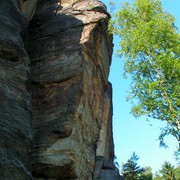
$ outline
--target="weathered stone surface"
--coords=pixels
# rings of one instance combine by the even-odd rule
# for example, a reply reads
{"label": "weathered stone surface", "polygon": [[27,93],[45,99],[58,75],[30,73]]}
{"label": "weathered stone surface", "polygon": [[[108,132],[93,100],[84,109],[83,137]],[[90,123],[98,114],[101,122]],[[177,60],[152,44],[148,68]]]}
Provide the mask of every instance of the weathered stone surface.
{"label": "weathered stone surface", "polygon": [[114,159],[114,145],[113,140],[112,123],[112,87],[110,83],[108,83],[104,96],[103,109],[102,123],[101,126],[99,139],[97,144],[96,155],[97,156],[102,156],[107,159],[113,161]]}
{"label": "weathered stone surface", "polygon": [[[109,16],[104,5],[100,2],[95,0],[40,0],[36,8],[37,0],[1,0],[0,5],[0,28],[1,32],[0,37],[0,135],[0,179],[21,179],[23,180],[32,179],[31,172],[34,180],[76,179],[81,180],[104,179],[112,179],[116,180],[119,176],[116,168],[113,164],[114,152],[114,148],[112,134],[112,90],[111,86],[108,82],[109,67],[111,62],[112,46],[112,38],[107,33],[107,25]],[[33,120],[33,129],[34,133],[33,142],[33,149],[31,153],[31,142],[32,138],[31,119]],[[31,74],[29,66],[30,61],[24,46],[29,47],[29,53],[31,61]],[[29,27],[30,39],[27,39],[27,24],[30,21]],[[31,155],[32,157],[32,173],[30,166]],[[31,92],[32,94],[32,107],[31,104]],[[30,86],[30,76],[32,81]]]}
{"label": "weathered stone surface", "polygon": [[122,179],[117,171],[109,169],[102,169],[100,177],[100,180],[122,180]]}
{"label": "weathered stone surface", "polygon": [[92,175],[95,164],[95,160],[96,148],[103,117],[103,106],[108,75],[112,50],[112,45],[111,38],[107,33],[107,24],[108,16],[105,12],[105,8],[100,2],[80,0],[82,1],[61,1],[61,5],[57,0],[48,1],[44,0],[39,2],[35,15],[30,24],[30,36],[31,40],[29,53],[31,57],[32,64],[33,96],[33,126],[35,130],[33,152],[33,176],[39,178],[57,178],[61,179],[65,178],[76,179],[92,179]]}
{"label": "weathered stone surface", "polygon": [[0,179],[5,180],[17,180],[21,179],[25,180],[31,179],[30,163],[31,147],[32,134],[31,125],[31,98],[29,86],[30,85],[29,76],[30,78],[29,58],[24,47],[23,39],[26,35],[27,30],[27,26],[25,18],[22,15],[19,8],[19,1],[15,0],[1,0],[0,3]]}
{"label": "weathered stone surface", "polygon": [[115,166],[113,162],[114,160],[114,148],[113,139],[112,134],[113,136],[112,129],[112,87],[110,83],[108,83],[104,96],[103,111],[102,122],[101,126],[99,139],[97,144],[96,155],[96,159],[93,176],[93,180],[120,180],[121,178],[118,171],[117,167]]}
{"label": "weathered stone surface", "polygon": [[21,3],[21,7],[22,11],[28,22],[31,20],[35,12],[38,1],[39,0],[27,0]]}
{"label": "weathered stone surface", "polygon": [[102,156],[96,156],[96,163],[93,176],[93,180],[122,180],[121,175],[120,177],[119,172],[117,168],[117,166],[116,168],[112,160],[108,160]]}

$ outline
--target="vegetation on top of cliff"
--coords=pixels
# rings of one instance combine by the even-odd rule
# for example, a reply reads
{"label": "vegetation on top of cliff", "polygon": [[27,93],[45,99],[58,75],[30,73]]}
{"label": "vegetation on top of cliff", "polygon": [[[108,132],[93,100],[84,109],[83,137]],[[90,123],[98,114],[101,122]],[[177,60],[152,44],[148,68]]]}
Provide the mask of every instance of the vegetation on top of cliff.
{"label": "vegetation on top of cliff", "polygon": [[163,138],[167,135],[173,135],[177,140],[179,144],[177,155],[180,150],[180,88],[179,84],[180,74],[180,36],[174,24],[176,19],[171,15],[163,10],[160,0],[135,0],[133,5],[126,2],[122,4],[122,6],[115,15],[115,17],[109,22],[109,30],[114,34],[119,36],[120,40],[119,44],[120,48],[118,52],[120,56],[124,56],[125,60],[124,71],[125,76],[130,73],[132,79],[131,90],[128,99],[132,101],[133,105],[131,112],[136,117],[146,115],[153,118],[167,122],[167,126],[163,128],[159,137],[160,145],[167,148]]}

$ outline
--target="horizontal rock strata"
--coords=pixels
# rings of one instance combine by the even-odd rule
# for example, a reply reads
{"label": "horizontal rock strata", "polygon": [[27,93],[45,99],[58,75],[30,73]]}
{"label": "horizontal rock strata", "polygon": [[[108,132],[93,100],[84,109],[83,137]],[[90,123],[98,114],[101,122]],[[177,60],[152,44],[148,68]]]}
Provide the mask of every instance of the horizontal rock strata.
{"label": "horizontal rock strata", "polygon": [[27,33],[27,23],[20,10],[19,3],[17,0],[1,0],[0,3],[0,179],[4,180],[8,180],[31,179],[31,172],[30,165],[32,132],[31,125],[31,104],[30,81],[30,73],[29,58],[25,49],[23,40],[24,40]]}
{"label": "horizontal rock strata", "polygon": [[0,120],[0,179],[5,180],[27,180],[31,179],[38,180],[59,180],[68,179],[75,180],[120,179],[119,173],[113,163],[114,155],[114,149],[112,133],[112,89],[111,85],[108,81],[109,69],[111,63],[112,47],[112,37],[107,32],[107,28],[109,16],[104,5],[99,1],[93,0],[2,0],[0,2]]}
{"label": "horizontal rock strata", "polygon": [[29,53],[31,57],[32,64],[33,96],[33,125],[35,132],[33,150],[33,176],[40,178],[53,178],[88,179],[92,179],[92,175],[95,164],[95,160],[96,148],[103,117],[103,111],[104,95],[107,83],[112,49],[111,37],[107,33],[107,28],[108,16],[106,13],[105,8],[100,2],[92,1],[61,1],[61,5],[57,0],[51,1],[40,1],[37,8],[36,13],[30,24],[30,36],[31,40]]}

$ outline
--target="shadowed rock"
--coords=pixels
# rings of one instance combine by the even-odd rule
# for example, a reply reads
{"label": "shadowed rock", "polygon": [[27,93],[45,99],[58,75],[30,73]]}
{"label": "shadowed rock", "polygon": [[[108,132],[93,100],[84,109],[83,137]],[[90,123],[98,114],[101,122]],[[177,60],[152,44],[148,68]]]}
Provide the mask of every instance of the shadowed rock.
{"label": "shadowed rock", "polygon": [[9,179],[17,180],[22,179],[31,179],[31,174],[30,165],[32,132],[31,127],[31,96],[29,86],[30,88],[30,77],[29,58],[24,47],[23,41],[27,33],[27,26],[26,21],[20,11],[19,4],[18,0],[13,0],[9,1],[5,0],[1,0],[0,3],[0,72],[0,179],[4,180]]}
{"label": "shadowed rock", "polygon": [[[97,2],[90,9],[91,1],[78,1],[71,3],[71,1],[61,1],[60,5],[58,0],[52,1],[41,1],[38,5],[35,15],[30,24],[30,35],[31,39],[29,52],[32,60],[33,100],[33,126],[35,130],[33,154],[33,175],[36,177],[47,178],[61,178],[92,179],[92,177],[95,161],[96,148],[103,116],[103,112],[104,94],[106,87],[112,51],[111,37],[107,33],[107,24],[108,16],[105,12],[103,5]],[[99,12],[98,8],[104,10]]]}
{"label": "shadowed rock", "polygon": [[[109,178],[112,179],[119,178],[117,170],[113,164],[114,152],[114,148],[112,134],[112,90],[111,86],[108,82],[109,68],[111,63],[112,47],[112,38],[107,32],[107,27],[109,16],[104,5],[100,1],[92,0],[40,0],[37,4],[37,0],[1,0],[0,5],[0,20],[1,24],[0,45],[0,135],[0,179],[11,179],[15,180],[40,179],[38,180],[53,179],[90,180],[100,178],[104,180]],[[33,126],[33,147],[31,152],[31,142],[32,138],[31,119]],[[95,156],[100,157],[100,160],[95,161]],[[29,64],[31,64],[31,73],[30,71]],[[25,46],[28,50],[28,55],[25,48]]]}

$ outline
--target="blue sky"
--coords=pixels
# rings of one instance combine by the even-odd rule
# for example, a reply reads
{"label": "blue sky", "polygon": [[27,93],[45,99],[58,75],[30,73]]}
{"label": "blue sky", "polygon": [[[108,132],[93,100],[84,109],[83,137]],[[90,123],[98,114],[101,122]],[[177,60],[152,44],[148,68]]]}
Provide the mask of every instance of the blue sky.
{"label": "blue sky", "polygon": [[[127,79],[123,79],[122,75],[123,73],[123,60],[116,56],[115,53],[118,48],[118,37],[114,37],[114,53],[112,58],[112,62],[109,79],[113,86],[113,128],[114,134],[115,154],[117,158],[117,161],[121,167],[122,162],[126,162],[134,152],[140,157],[138,162],[141,167],[149,166],[152,167],[153,171],[154,172],[160,169],[163,162],[168,161],[175,165],[176,165],[173,154],[177,146],[177,142],[174,138],[170,136],[165,139],[169,147],[168,149],[160,148],[159,145],[158,137],[160,133],[160,128],[166,125],[166,124],[158,120],[150,119],[150,122],[146,121],[146,117],[136,119],[130,114],[131,104],[126,101],[127,92],[129,88],[130,81]],[[180,0],[161,0],[164,10],[168,12],[173,15],[176,19],[176,25],[180,30],[180,10],[179,12],[180,4]],[[102,0],[106,5],[110,12],[109,2],[111,1],[116,3],[117,10],[120,3],[125,1],[132,2],[132,0]]]}

